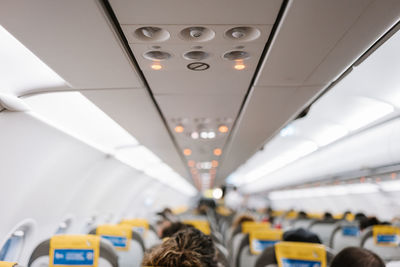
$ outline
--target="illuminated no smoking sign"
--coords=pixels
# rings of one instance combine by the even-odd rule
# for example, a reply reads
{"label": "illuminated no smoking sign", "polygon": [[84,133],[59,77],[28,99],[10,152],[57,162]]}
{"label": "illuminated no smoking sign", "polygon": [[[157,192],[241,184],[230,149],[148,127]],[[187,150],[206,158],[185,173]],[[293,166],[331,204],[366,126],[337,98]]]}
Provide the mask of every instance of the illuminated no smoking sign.
{"label": "illuminated no smoking sign", "polygon": [[188,63],[187,68],[194,71],[202,71],[206,70],[210,68],[210,65],[206,63],[202,62],[194,62],[189,64]]}

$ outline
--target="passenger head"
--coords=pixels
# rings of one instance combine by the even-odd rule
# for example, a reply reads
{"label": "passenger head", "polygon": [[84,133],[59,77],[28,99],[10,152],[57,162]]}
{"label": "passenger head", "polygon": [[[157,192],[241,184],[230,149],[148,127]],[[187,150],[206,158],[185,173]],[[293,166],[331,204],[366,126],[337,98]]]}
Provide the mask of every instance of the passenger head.
{"label": "passenger head", "polygon": [[385,264],[381,258],[374,253],[368,250],[362,248],[356,247],[349,247],[344,249],[335,256],[331,263],[330,267],[344,267],[342,266],[349,267],[385,267]]}
{"label": "passenger head", "polygon": [[180,231],[164,241],[161,245],[150,252],[145,254],[142,264],[144,266],[154,266],[173,267],[177,266],[184,267],[216,267],[218,264],[216,258],[216,253],[214,245],[210,237],[204,234],[200,231],[190,227],[185,230]]}
{"label": "passenger head", "polygon": [[305,211],[302,211],[298,212],[297,218],[300,219],[307,219],[308,217],[307,213]]}
{"label": "passenger head", "polygon": [[191,225],[185,224],[181,222],[173,222],[175,223],[171,223],[168,227],[163,228],[161,234],[161,238],[163,239],[167,237],[170,237],[176,233],[182,230],[184,230],[188,228],[189,227],[194,227]]}
{"label": "passenger head", "polygon": [[376,225],[380,224],[379,220],[375,217],[367,217],[363,219],[360,222],[360,229],[363,230],[369,227],[370,226]]}
{"label": "passenger head", "polygon": [[298,229],[291,230],[284,232],[283,236],[283,240],[285,241],[296,242],[317,243],[321,244],[322,243],[319,237],[314,233],[309,231],[302,228],[298,228]]}
{"label": "passenger head", "polygon": [[255,218],[252,216],[247,214],[243,214],[239,216],[234,220],[234,222],[232,224],[232,228],[235,229],[239,226],[241,226],[243,222],[250,222],[255,221]]}
{"label": "passenger head", "polygon": [[368,217],[363,213],[356,213],[354,218],[356,221],[360,221]]}
{"label": "passenger head", "polygon": [[332,214],[329,212],[325,212],[323,216],[323,220],[333,220],[334,219]]}

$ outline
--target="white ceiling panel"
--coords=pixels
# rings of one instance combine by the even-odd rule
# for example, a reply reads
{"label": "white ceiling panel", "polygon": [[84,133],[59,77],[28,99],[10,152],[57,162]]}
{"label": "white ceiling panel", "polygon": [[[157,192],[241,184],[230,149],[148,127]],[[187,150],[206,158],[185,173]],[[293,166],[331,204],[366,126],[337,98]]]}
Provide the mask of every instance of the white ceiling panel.
{"label": "white ceiling panel", "polygon": [[[349,1],[345,0],[333,1],[308,0],[304,1],[291,1],[275,39],[263,64],[263,69],[256,82],[256,86],[274,86],[278,85],[285,86],[292,86],[303,85],[307,79],[314,71],[329,53],[346,34],[372,1],[373,0],[359,0]],[[308,85],[317,85],[315,84],[305,84]]]}
{"label": "white ceiling panel", "polygon": [[210,0],[198,1],[190,0],[186,1],[174,0],[167,1],[149,0],[144,1],[138,0],[129,1],[123,0],[109,0],[121,24],[201,24],[205,23],[212,24],[273,24],[282,2],[282,0],[252,0],[250,5],[248,1],[234,0]]}
{"label": "white ceiling panel", "polygon": [[90,88],[122,88],[143,87],[142,83],[124,52],[120,44],[97,1],[93,0],[82,1],[78,0],[64,1],[39,0],[34,1],[5,0],[0,2],[0,24],[61,77],[72,87],[81,89]]}
{"label": "white ceiling panel", "polygon": [[147,92],[143,89],[135,89],[131,90],[125,89],[116,89],[112,90],[98,90],[82,91],[83,94],[130,133],[143,145],[153,152],[176,171],[184,177],[187,177],[187,171],[167,131],[167,130]]}
{"label": "white ceiling panel", "polygon": [[239,109],[242,100],[242,96],[232,95],[216,95],[212,96],[206,95],[157,95],[156,100],[159,104],[164,114],[167,119],[178,118],[216,118],[235,117]]}

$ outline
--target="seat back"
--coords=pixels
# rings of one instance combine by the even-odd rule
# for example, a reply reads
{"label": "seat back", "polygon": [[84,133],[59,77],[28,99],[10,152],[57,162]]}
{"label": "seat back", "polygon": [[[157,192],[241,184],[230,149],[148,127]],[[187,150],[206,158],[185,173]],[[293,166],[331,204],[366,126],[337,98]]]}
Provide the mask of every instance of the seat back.
{"label": "seat back", "polygon": [[359,226],[357,222],[352,223],[348,222],[340,222],[335,225],[335,226],[334,230],[332,232],[329,243],[329,247],[336,251],[340,251],[346,247],[353,246],[359,246],[360,242],[360,231]]}
{"label": "seat back", "polygon": [[[265,249],[258,257],[254,266],[257,267],[270,267],[283,266],[287,267],[294,266],[299,266],[322,267],[322,262],[325,257],[325,266],[329,266],[329,265],[334,257],[334,254],[327,248],[324,245],[312,243],[292,242],[281,242]],[[299,263],[302,265],[295,265]],[[282,265],[284,261],[285,265]],[[277,251],[281,251],[278,253]],[[279,246],[284,245],[281,247]]]}
{"label": "seat back", "polygon": [[361,242],[360,246],[369,250],[375,253],[380,256],[383,260],[387,262],[394,261],[400,261],[400,249],[399,245],[400,237],[400,228],[395,226],[387,225],[375,225],[364,230],[361,238]]}
{"label": "seat back", "polygon": [[313,222],[309,226],[308,230],[316,234],[317,234],[321,241],[324,245],[329,246],[330,238],[333,231],[336,227],[336,222],[338,221],[332,220],[317,220]]}
{"label": "seat back", "polygon": [[34,250],[28,262],[28,267],[39,267],[61,265],[67,266],[69,265],[74,266],[78,265],[82,266],[105,267],[118,267],[118,257],[114,248],[108,241],[104,240],[97,236],[91,235],[57,235],[40,243]]}
{"label": "seat back", "polygon": [[275,253],[277,261],[279,266],[298,266],[321,267],[327,267],[327,260],[326,251],[324,246],[319,244],[298,242],[280,242],[275,245]]}
{"label": "seat back", "polygon": [[120,224],[123,225],[129,225],[132,229],[134,231],[140,234],[143,239],[146,239],[147,233],[149,230],[150,226],[148,220],[139,218],[140,219],[136,218],[137,219],[125,219],[121,220]]}
{"label": "seat back", "polygon": [[18,263],[14,262],[0,261],[0,267],[17,267],[19,266]]}
{"label": "seat back", "polygon": [[139,233],[132,230],[131,226],[127,225],[109,225],[99,225],[96,229],[95,234],[111,242],[115,249],[117,250],[119,266],[124,267],[139,267],[142,261],[144,254],[145,249],[143,241]]}
{"label": "seat back", "polygon": [[254,266],[259,254],[261,254],[263,250],[274,245],[276,243],[282,241],[283,231],[279,229],[268,229],[266,230],[260,230],[252,231],[248,234],[242,239],[238,250],[236,262],[236,266],[242,266],[240,267],[250,266]]}
{"label": "seat back", "polygon": [[209,235],[211,234],[211,229],[210,224],[208,221],[204,220],[184,220],[183,223],[188,224],[193,226],[197,229],[204,233],[204,234]]}

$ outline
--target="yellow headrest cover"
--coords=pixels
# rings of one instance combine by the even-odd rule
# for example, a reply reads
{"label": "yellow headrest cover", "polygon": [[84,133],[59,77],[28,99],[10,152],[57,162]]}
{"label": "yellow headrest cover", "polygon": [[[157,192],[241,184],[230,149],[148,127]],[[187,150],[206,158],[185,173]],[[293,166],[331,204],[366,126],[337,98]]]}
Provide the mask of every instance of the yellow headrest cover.
{"label": "yellow headrest cover", "polygon": [[242,223],[242,233],[249,233],[253,231],[263,230],[267,230],[270,229],[270,223],[266,222],[251,222],[247,221]]}
{"label": "yellow headrest cover", "polygon": [[50,242],[49,261],[49,266],[51,267],[58,266],[56,267],[71,266],[92,266],[97,267],[100,251],[100,237],[93,235],[56,235],[51,238]]}
{"label": "yellow headrest cover", "polygon": [[118,225],[104,224],[106,225],[101,225],[96,228],[96,235],[98,235],[110,241],[117,250],[125,251],[130,249],[130,241],[132,238],[132,230],[131,226],[127,225]]}
{"label": "yellow headrest cover", "polygon": [[192,225],[197,229],[204,233],[204,234],[209,235],[211,234],[211,229],[209,223],[209,222],[201,220],[184,220],[183,223]]}
{"label": "yellow headrest cover", "polygon": [[282,230],[278,229],[267,229],[269,230],[265,230],[251,231],[249,234],[250,245],[250,249],[251,253],[257,255],[261,253],[265,248],[269,247],[282,240],[283,232]]}
{"label": "yellow headrest cover", "polygon": [[16,265],[18,264],[15,262],[14,262],[0,261],[0,267],[12,267]]}
{"label": "yellow headrest cover", "polygon": [[145,219],[124,219],[119,223],[122,225],[128,225],[133,229],[143,235],[144,234],[146,233],[149,228],[149,224],[147,220]]}
{"label": "yellow headrest cover", "polygon": [[295,242],[281,242],[276,244],[275,245],[275,252],[277,261],[279,267],[293,267],[297,266],[308,267],[327,267],[326,251],[324,246],[320,244],[309,243]]}
{"label": "yellow headrest cover", "polygon": [[400,232],[400,228],[394,226],[388,225],[374,225],[372,231],[373,229],[373,235],[375,244],[379,246],[399,246],[399,244],[400,238],[399,240]]}

